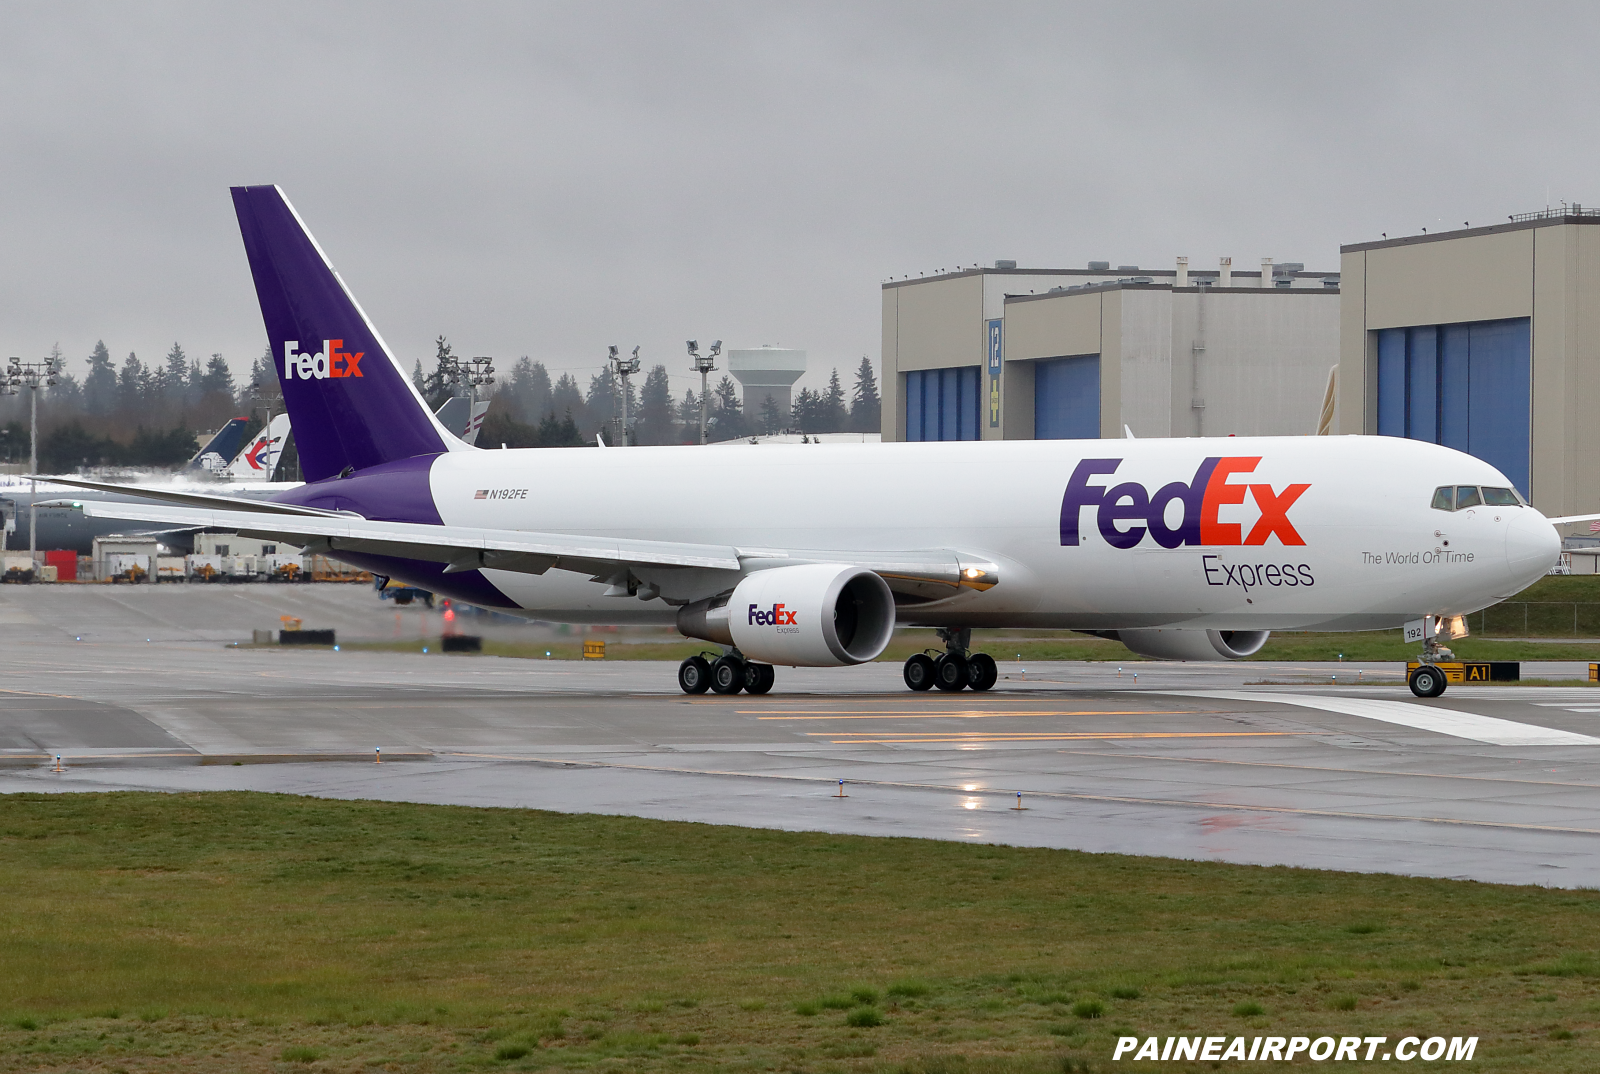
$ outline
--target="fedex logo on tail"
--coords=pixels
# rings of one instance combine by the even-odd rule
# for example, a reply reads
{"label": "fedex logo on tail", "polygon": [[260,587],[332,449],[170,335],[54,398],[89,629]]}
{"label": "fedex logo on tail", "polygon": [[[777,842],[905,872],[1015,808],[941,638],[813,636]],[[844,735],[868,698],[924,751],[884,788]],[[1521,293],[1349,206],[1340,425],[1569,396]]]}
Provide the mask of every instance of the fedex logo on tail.
{"label": "fedex logo on tail", "polygon": [[284,365],[283,376],[287,379],[301,379],[306,380],[351,377],[364,377],[359,364],[365,352],[351,353],[343,350],[343,339],[323,340],[321,350],[299,354],[299,341],[286,341],[284,345]]}
{"label": "fedex logo on tail", "polygon": [[[1075,468],[1064,493],[1060,521],[1060,544],[1067,547],[1080,544],[1080,515],[1083,508],[1095,508],[1099,534],[1113,547],[1127,549],[1137,546],[1147,534],[1160,546],[1168,549],[1186,545],[1263,545],[1274,535],[1282,545],[1304,546],[1304,542],[1287,516],[1290,508],[1311,485],[1293,483],[1276,493],[1268,483],[1234,482],[1230,478],[1251,474],[1262,459],[1258,457],[1215,457],[1203,459],[1190,483],[1172,482],[1151,493],[1143,485],[1133,482],[1111,485],[1089,484],[1092,478],[1114,474],[1124,459],[1084,459]],[[1253,500],[1260,514],[1247,533],[1242,523],[1219,522],[1219,509],[1244,503],[1247,496]],[[1181,504],[1182,514],[1175,527],[1167,524],[1168,507],[1175,501]]]}

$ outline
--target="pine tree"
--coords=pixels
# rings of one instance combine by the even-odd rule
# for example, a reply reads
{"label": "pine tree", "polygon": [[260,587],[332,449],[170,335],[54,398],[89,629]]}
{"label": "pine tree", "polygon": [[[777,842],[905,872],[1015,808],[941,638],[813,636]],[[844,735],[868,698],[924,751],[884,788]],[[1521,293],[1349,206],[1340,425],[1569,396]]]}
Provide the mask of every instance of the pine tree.
{"label": "pine tree", "polygon": [[664,445],[674,442],[673,408],[668,374],[664,365],[657,364],[647,373],[640,395],[640,404],[636,420],[638,443],[648,445]]}
{"label": "pine tree", "polygon": [[821,411],[822,395],[803,387],[792,404],[792,412],[793,426],[803,433],[817,432],[822,416]]}
{"label": "pine tree", "polygon": [[537,423],[547,414],[552,412],[552,384],[548,373],[542,362],[535,362],[525,355],[518,360],[509,377],[503,381],[497,396],[503,396],[513,415],[519,422]]}
{"label": "pine tree", "polygon": [[819,397],[818,428],[814,431],[827,432],[843,432],[849,420],[845,405],[845,394],[836,366],[831,373],[827,388]]}
{"label": "pine tree", "polygon": [[277,373],[277,366],[270,346],[252,363],[249,393],[251,398],[261,400],[270,399],[282,395]]}
{"label": "pine tree", "polygon": [[98,416],[109,414],[117,405],[117,376],[115,366],[103,341],[98,341],[88,360],[89,371],[83,386],[85,407],[90,414]]}
{"label": "pine tree", "polygon": [[863,355],[857,374],[850,414],[850,427],[853,431],[867,433],[881,431],[881,402],[873,366],[869,358]]}
{"label": "pine tree", "polygon": [[425,397],[427,393],[420,358],[415,363],[412,380],[417,392]]}
{"label": "pine tree", "polygon": [[774,396],[770,395],[764,396],[761,407],[761,423],[763,432],[769,435],[777,433],[782,425],[783,416]]}
{"label": "pine tree", "polygon": [[165,359],[165,367],[154,374],[157,379],[157,387],[164,403],[181,410],[187,405],[190,367],[189,361],[179,343],[175,342]]}
{"label": "pine tree", "polygon": [[714,428],[708,435],[708,440],[729,440],[747,435],[747,423],[740,404],[737,385],[726,373],[712,390],[712,402],[707,416],[715,420]]}
{"label": "pine tree", "polygon": [[[558,414],[564,414],[575,421],[574,428],[579,428],[574,415],[582,415],[584,408],[583,398],[577,380],[569,373],[563,373],[557,381],[552,392],[549,416],[553,418]],[[579,433],[578,438],[581,442],[583,438]]]}
{"label": "pine tree", "polygon": [[207,363],[205,373],[198,378],[197,389],[200,398],[213,397],[220,401],[225,400],[231,405],[234,400],[233,377],[224,356],[219,353],[213,353]]}
{"label": "pine tree", "polygon": [[612,369],[608,365],[599,373],[592,376],[579,421],[585,439],[591,439],[596,432],[604,432],[607,443],[622,444],[621,436],[614,430],[621,419],[621,408],[619,400],[618,379]]}
{"label": "pine tree", "polygon": [[136,353],[130,352],[118,375],[118,408],[136,413],[141,412],[149,400],[150,386],[150,377],[142,362],[138,359]]}
{"label": "pine tree", "polygon": [[678,405],[677,412],[678,422],[682,429],[680,443],[698,443],[700,414],[698,397],[692,389],[687,389],[683,400]]}
{"label": "pine tree", "polygon": [[452,364],[453,354],[452,347],[442,334],[436,341],[436,364],[435,369],[426,382],[427,388],[424,394],[430,409],[437,410],[453,393],[453,382],[447,371],[447,367]]}

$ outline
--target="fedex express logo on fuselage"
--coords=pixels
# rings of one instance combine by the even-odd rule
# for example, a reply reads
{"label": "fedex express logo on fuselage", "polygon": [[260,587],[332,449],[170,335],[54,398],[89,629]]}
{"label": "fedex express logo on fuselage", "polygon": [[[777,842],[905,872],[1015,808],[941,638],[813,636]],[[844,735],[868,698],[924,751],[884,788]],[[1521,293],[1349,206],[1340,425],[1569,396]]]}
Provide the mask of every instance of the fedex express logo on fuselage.
{"label": "fedex express logo on fuselage", "polygon": [[[1064,546],[1079,546],[1081,510],[1096,507],[1099,533],[1113,547],[1127,549],[1137,546],[1147,534],[1160,546],[1168,549],[1186,545],[1236,546],[1263,545],[1274,535],[1285,546],[1301,546],[1305,544],[1288,517],[1289,510],[1311,484],[1290,484],[1278,493],[1267,483],[1233,482],[1229,478],[1252,473],[1262,457],[1215,457],[1203,459],[1190,483],[1172,482],[1152,493],[1136,482],[1100,485],[1090,484],[1092,478],[1114,474],[1124,459],[1084,459],[1075,468],[1065,490],[1060,519],[1060,543]],[[1219,522],[1218,514],[1221,507],[1243,504],[1248,494],[1261,512],[1247,533],[1241,523]],[[1173,500],[1182,504],[1182,515],[1176,526],[1167,526],[1166,515]]]}
{"label": "fedex express logo on fuselage", "polygon": [[343,339],[322,340],[321,350],[305,353],[298,353],[299,341],[286,341],[284,345],[284,376],[291,379],[296,378],[305,380],[350,377],[364,377],[359,364],[365,352],[351,353],[343,350]]}

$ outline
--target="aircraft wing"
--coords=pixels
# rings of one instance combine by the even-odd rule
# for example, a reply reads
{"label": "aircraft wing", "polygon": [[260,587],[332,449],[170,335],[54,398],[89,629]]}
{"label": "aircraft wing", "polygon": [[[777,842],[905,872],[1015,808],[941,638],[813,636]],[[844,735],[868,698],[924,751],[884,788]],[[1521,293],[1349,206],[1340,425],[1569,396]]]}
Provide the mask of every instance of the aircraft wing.
{"label": "aircraft wing", "polygon": [[[39,480],[90,490],[148,499],[190,507],[223,510],[247,510],[254,513],[264,514],[325,517],[358,517],[349,513],[265,500],[244,500],[236,496],[150,486],[136,486],[97,481],[74,477],[52,477]],[[152,520],[141,514],[101,516],[139,520]],[[133,505],[133,509],[142,512],[151,509],[141,505]]]}
{"label": "aircraft wing", "polygon": [[[272,513],[258,510],[259,503],[149,505],[87,501],[77,505],[86,515],[238,532],[247,536],[280,541],[335,556],[342,550],[444,563],[446,573],[484,568],[540,575],[552,568],[578,572],[614,582],[625,579],[627,570],[645,577],[665,569],[696,568],[729,572],[728,585],[752,566],[774,566],[773,559],[793,564],[817,562],[848,563],[879,573],[893,590],[911,599],[932,600],[950,596],[962,589],[986,590],[998,583],[998,567],[988,560],[947,550],[863,551],[756,548],[368,520],[357,515],[322,512],[315,514]],[[228,501],[227,497],[193,496],[190,500]]]}

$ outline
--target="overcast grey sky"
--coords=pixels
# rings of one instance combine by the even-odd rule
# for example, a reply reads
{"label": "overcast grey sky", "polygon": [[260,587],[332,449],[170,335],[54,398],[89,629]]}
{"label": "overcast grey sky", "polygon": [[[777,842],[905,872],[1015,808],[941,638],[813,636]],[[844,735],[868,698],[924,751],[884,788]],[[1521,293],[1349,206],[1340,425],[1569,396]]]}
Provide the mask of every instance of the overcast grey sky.
{"label": "overcast grey sky", "polygon": [[226,188],[241,183],[280,183],[407,367],[445,333],[461,353],[535,357],[588,377],[612,342],[667,364],[679,393],[690,384],[683,339],[804,347],[818,370],[879,358],[880,283],[886,278],[1009,257],[1026,266],[1081,266],[1089,258],[1164,268],[1180,253],[1202,268],[1229,254],[1245,269],[1264,256],[1335,268],[1339,243],[1496,219],[1561,200],[1600,203],[1595,5],[1210,3],[1199,4],[685,3],[4,4],[0,19],[0,348],[36,358],[59,340],[77,374],[94,341],[157,359],[178,339],[192,355],[222,351],[241,373],[266,342]]}

